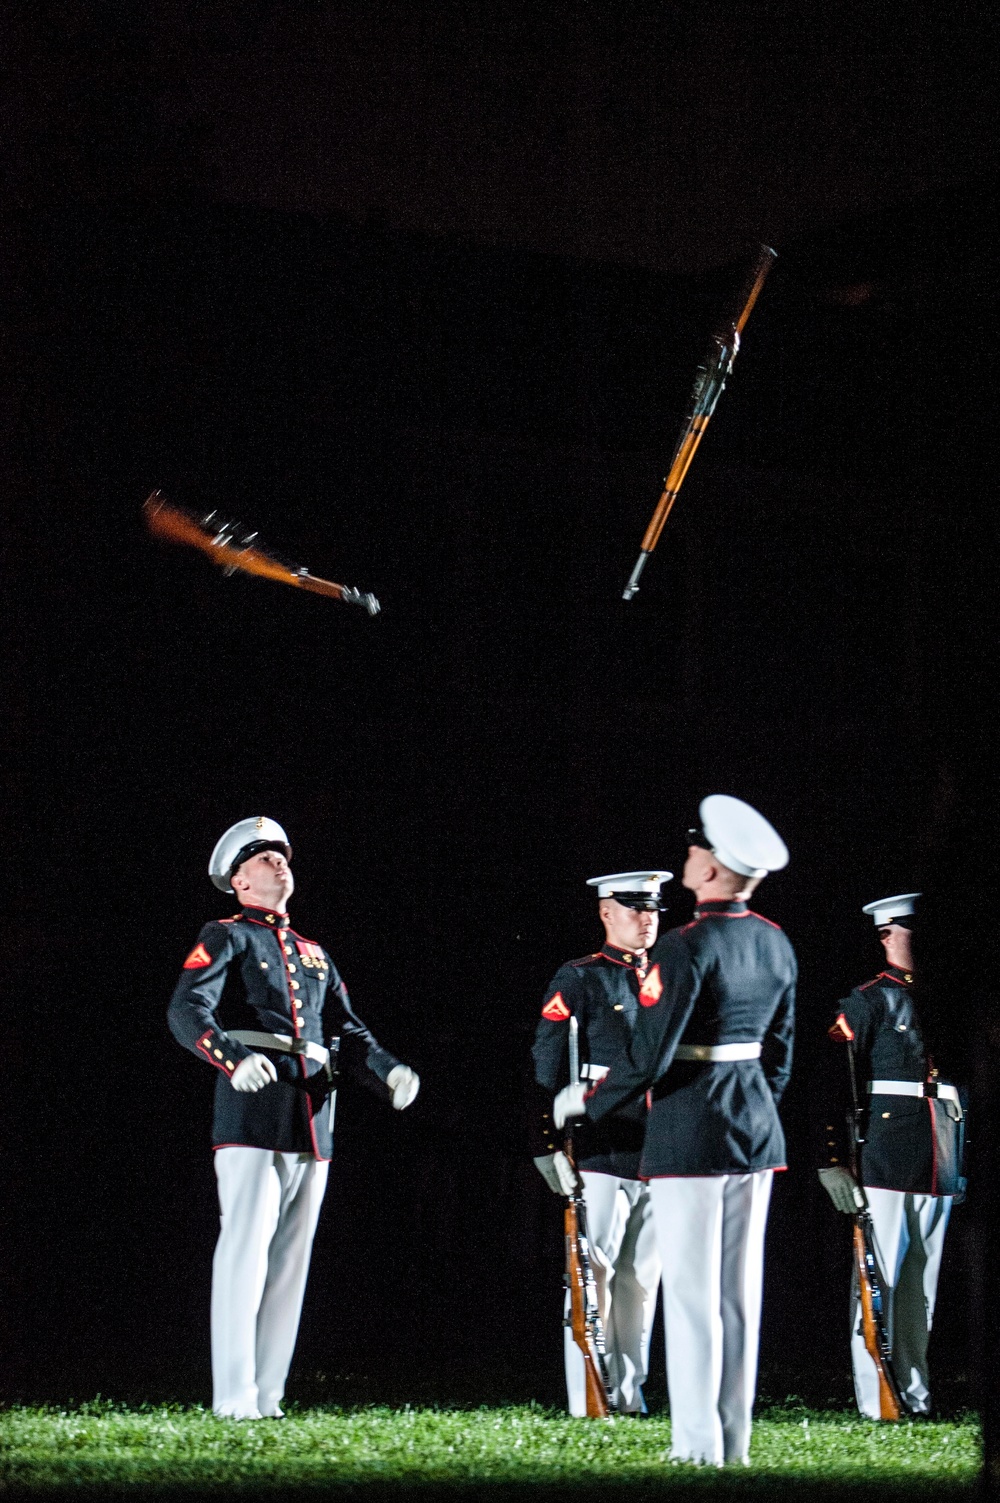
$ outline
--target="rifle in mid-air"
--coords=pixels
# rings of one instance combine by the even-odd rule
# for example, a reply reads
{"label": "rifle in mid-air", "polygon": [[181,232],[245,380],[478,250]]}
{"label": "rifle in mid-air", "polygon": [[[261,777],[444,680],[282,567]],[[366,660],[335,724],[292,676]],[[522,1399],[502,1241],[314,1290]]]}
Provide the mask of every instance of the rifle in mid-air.
{"label": "rifle in mid-air", "polygon": [[862,1108],[858,1093],[853,1041],[847,1041],[852,1099],[850,1127],[851,1146],[851,1168],[864,1201],[853,1217],[853,1245],[855,1270],[858,1284],[862,1334],[865,1346],[875,1366],[878,1380],[880,1419],[887,1421],[900,1421],[903,1405],[901,1393],[891,1359],[891,1347],[881,1284],[875,1254],[874,1230],[868,1203],[861,1186],[860,1149],[864,1141]]}
{"label": "rifle in mid-air", "polygon": [[631,599],[639,588],[639,579],[646,562],[655,547],[732,368],[740,343],[740,337],[777,253],[767,245],[761,245],[760,254],[742,289],[737,311],[720,325],[711,338],[707,352],[698,368],[691,397],[661,496],[642,540],[640,553],[622,597],[626,601]]}
{"label": "rifle in mid-air", "polygon": [[156,490],[149,495],[142,508],[151,534],[163,540],[192,547],[202,552],[227,573],[244,572],[349,603],[362,605],[372,617],[380,611],[379,602],[373,594],[325,580],[311,574],[307,568],[288,565],[265,553],[255,543],[258,533],[244,533],[238,523],[222,521],[216,511],[199,517],[168,501]]}
{"label": "rifle in mid-air", "polygon": [[[586,1417],[610,1418],[610,1392],[605,1360],[604,1334],[589,1251],[586,1222],[586,1210],[580,1177],[576,1173],[576,1189],[566,1197],[564,1216],[565,1254],[565,1279],[569,1297],[565,1321],[583,1358],[585,1377]],[[573,1015],[569,1021],[569,1050],[570,1084],[580,1084],[578,1021]],[[563,1149],[575,1174],[576,1168],[573,1145],[572,1119],[567,1119]]]}

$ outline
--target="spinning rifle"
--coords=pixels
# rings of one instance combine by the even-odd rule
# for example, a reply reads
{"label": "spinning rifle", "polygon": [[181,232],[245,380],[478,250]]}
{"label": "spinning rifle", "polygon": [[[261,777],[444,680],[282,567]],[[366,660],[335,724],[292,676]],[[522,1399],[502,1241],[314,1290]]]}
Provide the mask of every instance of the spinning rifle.
{"label": "spinning rifle", "polygon": [[[903,1406],[901,1395],[891,1359],[891,1348],[880,1278],[876,1262],[872,1219],[866,1198],[853,1217],[853,1239],[854,1263],[858,1284],[862,1333],[865,1346],[875,1366],[878,1379],[880,1419],[899,1422]],[[851,1131],[851,1167],[860,1188],[860,1147],[864,1142],[862,1109],[858,1093],[853,1041],[847,1042],[852,1098]]]}
{"label": "spinning rifle", "polygon": [[372,617],[380,611],[380,604],[374,595],[322,579],[310,574],[307,568],[284,564],[255,546],[257,533],[243,533],[237,522],[223,522],[214,511],[200,518],[164,499],[159,491],[153,491],[144,503],[143,510],[149,531],[164,540],[193,547],[204,553],[228,574],[243,572],[365,607]]}
{"label": "spinning rifle", "polygon": [[639,589],[639,579],[647,559],[655,547],[732,368],[740,343],[740,337],[776,256],[775,251],[762,244],[759,257],[742,290],[737,312],[713,334],[705,357],[698,369],[688,409],[661,496],[644,535],[639,556],[623,594],[623,600],[630,600]]}
{"label": "spinning rifle", "polygon": [[[586,1417],[610,1417],[609,1386],[605,1363],[603,1326],[599,1312],[596,1285],[590,1260],[586,1224],[586,1210],[580,1178],[577,1173],[576,1188],[566,1199],[564,1215],[565,1253],[565,1280],[569,1295],[569,1310],[565,1321],[584,1360]],[[569,1019],[569,1049],[570,1083],[576,1085],[580,1083],[578,1020],[574,1015]],[[564,1151],[576,1173],[571,1118],[565,1128]]]}

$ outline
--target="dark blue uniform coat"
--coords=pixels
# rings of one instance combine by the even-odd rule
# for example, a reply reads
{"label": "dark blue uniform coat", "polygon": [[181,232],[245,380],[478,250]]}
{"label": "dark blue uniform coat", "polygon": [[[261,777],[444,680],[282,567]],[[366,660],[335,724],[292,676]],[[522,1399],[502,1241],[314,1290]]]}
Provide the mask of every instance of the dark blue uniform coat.
{"label": "dark blue uniform coat", "polygon": [[[601,951],[563,965],[547,989],[532,1051],[537,1082],[544,1096],[539,1107],[543,1140],[536,1145],[539,1155],[561,1148],[561,1137],[553,1133],[551,1118],[552,1097],[569,1082],[568,1039],[570,1014],[579,1020],[580,1064],[611,1068],[618,1060],[627,1059],[632,1030],[640,1011],[640,993],[649,971],[646,953],[624,951],[606,943]],[[574,1127],[574,1154],[579,1168],[637,1179],[648,1109],[643,1095],[607,1115],[600,1123],[582,1122]]]}
{"label": "dark blue uniform coat", "polygon": [[[597,1123],[653,1088],[640,1169],[644,1177],[738,1174],[785,1167],[785,1140],[776,1108],[790,1075],[797,963],[790,943],[780,927],[749,910],[744,902],[702,902],[692,923],[664,935],[651,950],[649,970],[627,1056],[614,1063],[608,1077],[588,1094],[587,1117]],[[760,1041],[761,1059],[712,1064],[673,1060],[679,1043],[705,1045]]]}
{"label": "dark blue uniform coat", "polygon": [[866,1186],[920,1194],[953,1195],[961,1189],[961,1129],[955,1104],[940,1099],[868,1094],[870,1080],[928,1082],[931,1073],[911,990],[913,974],[889,965],[873,980],[857,988],[839,1004],[838,1018],[828,1032],[836,1054],[828,1060],[824,1093],[827,1109],[823,1117],[819,1161],[822,1166],[851,1164],[851,1146],[848,1126],[852,1105],[846,1047],[853,1036],[859,1102],[864,1111],[859,1175]]}
{"label": "dark blue uniform coat", "polygon": [[[286,914],[248,907],[235,917],[206,923],[185,965],[168,1009],[169,1028],[180,1043],[217,1069],[212,1146],[249,1146],[278,1151],[311,1153],[322,1161],[332,1157],[332,1136],[326,1104],[330,1083],[322,1063],[239,1043],[228,1036],[227,1029],[277,1033],[322,1045],[339,1036],[341,1065],[388,1100],[385,1080],[398,1061],[382,1048],[351,1008],[347,990],[325,950],[291,930]],[[279,1079],[256,1093],[235,1092],[229,1081],[238,1062],[252,1053],[265,1053],[275,1065]]]}

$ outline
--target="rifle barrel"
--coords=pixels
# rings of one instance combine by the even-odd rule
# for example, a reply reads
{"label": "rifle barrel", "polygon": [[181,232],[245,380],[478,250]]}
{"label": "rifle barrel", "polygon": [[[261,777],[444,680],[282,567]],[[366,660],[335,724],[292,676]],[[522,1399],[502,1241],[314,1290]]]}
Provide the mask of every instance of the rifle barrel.
{"label": "rifle barrel", "polygon": [[646,560],[655,548],[725,384],[739,348],[740,338],[777,254],[770,246],[761,245],[759,255],[740,292],[739,302],[731,318],[724,321],[713,335],[705,358],[699,366],[688,409],[663,490],[642,540],[640,555],[622,595],[623,600],[631,600],[639,588],[639,579]]}

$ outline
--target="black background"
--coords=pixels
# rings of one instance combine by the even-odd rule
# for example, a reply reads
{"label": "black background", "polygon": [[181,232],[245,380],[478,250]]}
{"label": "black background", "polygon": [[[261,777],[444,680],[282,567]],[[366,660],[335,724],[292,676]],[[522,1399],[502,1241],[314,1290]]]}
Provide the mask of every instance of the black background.
{"label": "black background", "polygon": [[[700,796],[726,790],[761,806],[787,839],[793,860],[755,902],[788,931],[802,962],[799,1063],[785,1106],[791,1169],[775,1185],[761,1359],[766,1393],[846,1396],[848,1242],[809,1164],[812,1072],[833,1001],[876,969],[880,953],[859,905],[885,893],[924,887],[927,986],[965,1031],[988,981],[955,958],[967,908],[969,850],[981,849],[992,798],[989,602],[996,520],[980,478],[991,421],[983,398],[996,300],[987,273],[989,180],[979,176],[843,216],[784,242],[724,397],[636,600],[621,600],[707,333],[754,251],[674,272],[418,233],[323,212],[224,203],[173,181],[143,192],[39,190],[10,216],[6,285],[7,726],[8,996],[4,1243],[11,1290],[6,1396],[208,1397],[208,1279],[217,1212],[208,1146],[211,1082],[167,1034],[163,1014],[177,970],[204,919],[231,911],[204,871],[215,838],[233,820],[263,811],[286,825],[295,848],[295,925],[330,948],[363,1018],[424,1081],[416,1106],[399,1116],[346,1085],[338,1109],[337,1147],[289,1395],[560,1398],[560,1214],[527,1158],[524,1072],[541,993],[558,964],[600,940],[587,877],[606,870],[679,863]],[[380,596],[381,616],[218,571],[145,536],[139,506],[154,485],[177,502],[243,519],[280,553]],[[969,1220],[960,1212],[950,1235],[934,1349],[945,1404],[967,1397]],[[675,882],[666,923],[686,920],[691,903]]]}

